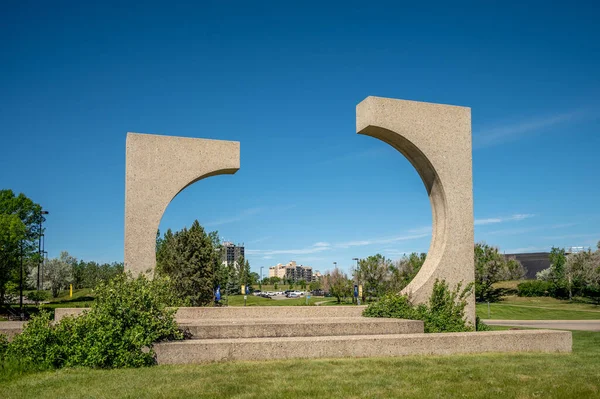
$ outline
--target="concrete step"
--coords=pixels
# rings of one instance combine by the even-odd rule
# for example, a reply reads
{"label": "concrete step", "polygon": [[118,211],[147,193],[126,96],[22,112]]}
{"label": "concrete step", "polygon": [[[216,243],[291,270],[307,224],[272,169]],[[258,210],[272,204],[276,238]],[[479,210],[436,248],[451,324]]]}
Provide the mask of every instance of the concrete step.
{"label": "concrete step", "polygon": [[159,364],[193,364],[220,361],[245,360],[263,360],[301,358],[392,357],[411,355],[439,355],[494,352],[571,352],[572,340],[570,331],[542,330],[510,330],[500,331],[464,333],[363,335],[301,337],[219,339],[198,339],[161,343],[154,346]]}
{"label": "concrete step", "polygon": [[[176,320],[203,319],[243,319],[268,318],[272,319],[291,318],[321,318],[344,317],[360,317],[366,306],[259,306],[235,307],[231,306],[229,307],[183,307],[179,308],[176,314]],[[68,315],[80,315],[85,309],[83,308],[57,308],[55,311],[55,322]]]}
{"label": "concrete step", "polygon": [[195,319],[276,319],[291,318],[295,319],[310,318],[336,318],[361,317],[365,306],[258,306],[236,307],[231,306],[229,307],[182,307],[178,309],[176,316],[176,320]]}
{"label": "concrete step", "polygon": [[255,338],[266,337],[304,337],[327,336],[358,335],[403,334],[423,333],[423,321],[359,317],[332,317],[330,318],[316,318],[294,319],[285,318],[277,319],[208,319],[194,320],[179,319],[178,323],[181,328],[188,329],[195,339]]}

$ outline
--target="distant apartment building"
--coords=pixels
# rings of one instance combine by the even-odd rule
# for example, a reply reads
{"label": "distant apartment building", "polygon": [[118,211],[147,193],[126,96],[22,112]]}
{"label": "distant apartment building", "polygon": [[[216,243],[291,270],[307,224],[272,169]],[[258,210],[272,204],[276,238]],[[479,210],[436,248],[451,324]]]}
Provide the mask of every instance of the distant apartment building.
{"label": "distant apartment building", "polygon": [[223,242],[221,256],[222,263],[231,264],[237,263],[240,257],[244,257],[244,246],[240,244],[236,245],[231,242]]}
{"label": "distant apartment building", "polygon": [[269,277],[278,277],[283,280],[283,279],[290,280],[296,282],[303,280],[310,283],[313,279],[312,271],[312,267],[309,266],[297,265],[296,261],[291,261],[286,264],[279,264],[275,266],[269,267]]}

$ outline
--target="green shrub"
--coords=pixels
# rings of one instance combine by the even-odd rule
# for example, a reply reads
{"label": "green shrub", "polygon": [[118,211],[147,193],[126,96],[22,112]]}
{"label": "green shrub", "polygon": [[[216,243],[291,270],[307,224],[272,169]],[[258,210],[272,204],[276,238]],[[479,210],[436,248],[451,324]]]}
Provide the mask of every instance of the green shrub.
{"label": "green shrub", "polygon": [[8,346],[8,356],[19,360],[45,365],[49,367],[82,366],[103,368],[134,367],[146,366],[154,363],[153,343],[165,340],[184,338],[174,319],[175,309],[166,308],[177,304],[169,279],[155,279],[151,281],[142,276],[132,279],[123,274],[106,283],[101,283],[96,289],[96,296],[90,310],[77,317],[66,317],[56,324],[52,324],[48,313],[42,312],[27,323],[22,334],[17,335]]}
{"label": "green shrub", "polygon": [[6,353],[8,348],[8,339],[6,335],[2,334],[0,334],[0,361],[4,359]]}
{"label": "green shrub", "polygon": [[33,292],[29,292],[26,296],[27,299],[33,301],[37,303],[45,301],[49,299],[49,295],[47,292],[43,291],[31,291]]}
{"label": "green shrub", "polygon": [[424,332],[428,333],[443,332],[458,332],[473,331],[474,327],[464,320],[464,311],[467,304],[467,298],[472,292],[472,284],[463,289],[459,283],[455,290],[451,290],[445,281],[435,281],[433,291],[428,303],[414,306],[406,295],[390,294],[385,295],[377,302],[369,304],[362,315],[369,317],[382,317],[420,320],[424,321]]}
{"label": "green shrub", "polygon": [[476,331],[491,331],[491,329],[488,325],[481,321],[481,320],[478,315],[476,318]]}
{"label": "green shrub", "polygon": [[552,283],[548,281],[538,280],[529,280],[518,284],[517,288],[518,296],[524,297],[528,297],[549,296],[552,287]]}

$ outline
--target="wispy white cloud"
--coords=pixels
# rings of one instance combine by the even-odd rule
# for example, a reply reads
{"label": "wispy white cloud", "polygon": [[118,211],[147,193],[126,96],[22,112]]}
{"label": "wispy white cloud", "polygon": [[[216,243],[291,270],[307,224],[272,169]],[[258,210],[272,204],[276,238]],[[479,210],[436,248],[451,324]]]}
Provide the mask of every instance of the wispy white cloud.
{"label": "wispy white cloud", "polygon": [[344,242],[336,244],[335,247],[340,248],[347,248],[359,246],[378,245],[387,244],[402,241],[412,240],[422,238],[429,237],[431,233],[422,233],[420,234],[404,235],[392,237],[373,238],[371,239],[352,241]]}
{"label": "wispy white cloud", "polygon": [[268,211],[271,213],[285,211],[293,208],[297,205],[293,204],[288,205],[269,207],[258,207],[246,209],[241,211],[237,214],[232,216],[221,219],[209,221],[202,224],[206,227],[211,227],[218,226],[226,224],[238,222],[261,213]]}
{"label": "wispy white cloud", "polygon": [[245,243],[246,245],[255,244],[266,241],[272,238],[272,236],[265,236],[267,237],[263,237],[253,240],[249,241]]}
{"label": "wispy white cloud", "polygon": [[543,230],[557,229],[571,227],[577,224],[575,223],[569,223],[567,224],[544,225],[528,227],[524,228],[506,229],[498,230],[489,232],[485,232],[484,235],[515,235],[524,234],[536,231]]}
{"label": "wispy white cloud", "polygon": [[587,116],[590,111],[583,109],[579,109],[568,112],[534,118],[517,123],[486,129],[478,133],[473,135],[474,148],[481,148],[495,145],[514,140],[529,134],[532,134],[538,131],[571,121],[577,121]]}
{"label": "wispy white cloud", "polygon": [[271,259],[274,257],[272,256],[268,256],[270,255],[266,256],[264,256],[261,258],[266,260],[267,259]]}
{"label": "wispy white cloud", "polygon": [[237,222],[260,213],[267,209],[263,207],[257,207],[255,208],[251,208],[244,210],[233,216],[221,219],[205,222],[203,226],[212,227]]}
{"label": "wispy white cloud", "polygon": [[318,242],[309,247],[297,249],[280,249],[276,250],[268,249],[269,250],[255,249],[247,250],[245,254],[256,255],[264,255],[266,256],[287,254],[292,255],[300,255],[316,253],[326,251],[331,248],[329,244],[322,242]]}
{"label": "wispy white cloud", "polygon": [[475,219],[474,225],[484,225],[500,223],[514,221],[520,221],[525,219],[534,217],[534,214],[515,214],[510,216],[504,217],[499,217],[480,219]]}

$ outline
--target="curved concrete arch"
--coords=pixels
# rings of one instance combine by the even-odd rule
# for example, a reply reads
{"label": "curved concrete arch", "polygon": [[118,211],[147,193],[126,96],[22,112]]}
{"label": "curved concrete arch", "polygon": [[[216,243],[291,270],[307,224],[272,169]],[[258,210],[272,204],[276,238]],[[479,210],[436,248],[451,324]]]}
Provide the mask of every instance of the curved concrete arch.
{"label": "curved concrete arch", "polygon": [[[435,279],[443,279],[453,287],[460,282],[465,286],[474,281],[474,269],[473,248],[474,242],[473,219],[472,171],[471,117],[470,108],[438,104],[374,97],[368,97],[356,106],[357,133],[371,136],[387,143],[396,149],[408,159],[422,178],[430,199],[432,210],[432,239],[425,263],[413,281],[403,290],[417,303],[426,302],[430,297]],[[467,320],[475,324],[474,295],[471,295],[466,311]]]}
{"label": "curved concrete arch", "polygon": [[197,181],[207,177],[223,174],[235,174],[240,166],[240,142],[179,137],[134,133],[128,133],[126,141],[126,171],[124,261],[125,270],[130,272],[135,276],[144,273],[152,277],[156,261],[155,247],[157,231],[162,215],[173,198],[187,187]]}

